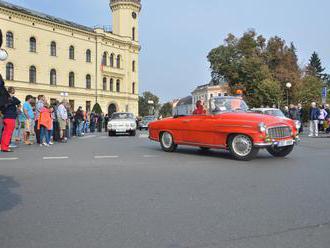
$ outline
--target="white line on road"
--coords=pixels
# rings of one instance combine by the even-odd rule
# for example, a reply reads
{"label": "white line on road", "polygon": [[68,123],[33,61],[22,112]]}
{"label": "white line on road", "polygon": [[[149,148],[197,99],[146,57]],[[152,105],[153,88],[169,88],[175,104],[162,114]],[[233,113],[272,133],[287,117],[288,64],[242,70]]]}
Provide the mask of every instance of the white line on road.
{"label": "white line on road", "polygon": [[12,161],[20,159],[18,158],[15,157],[11,158],[0,158],[0,161]]}
{"label": "white line on road", "polygon": [[61,156],[63,157],[43,157],[43,160],[58,160],[67,159],[70,157],[66,156]]}
{"label": "white line on road", "polygon": [[144,158],[157,158],[160,156],[154,155],[143,155]]}
{"label": "white line on road", "polygon": [[97,136],[95,135],[87,135],[89,136],[85,136],[78,138],[81,139],[87,139],[94,138]]}
{"label": "white line on road", "polygon": [[95,159],[112,159],[119,158],[119,156],[94,156]]}

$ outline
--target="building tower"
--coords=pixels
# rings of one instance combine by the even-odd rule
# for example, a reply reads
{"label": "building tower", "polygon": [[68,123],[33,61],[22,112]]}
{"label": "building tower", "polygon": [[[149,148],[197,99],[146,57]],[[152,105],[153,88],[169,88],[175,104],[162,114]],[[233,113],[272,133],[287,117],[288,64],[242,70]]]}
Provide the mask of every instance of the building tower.
{"label": "building tower", "polygon": [[124,37],[128,37],[134,41],[139,41],[138,33],[138,29],[139,15],[141,8],[141,0],[110,0],[110,7],[112,11],[113,19],[113,25],[112,29],[114,34]]}

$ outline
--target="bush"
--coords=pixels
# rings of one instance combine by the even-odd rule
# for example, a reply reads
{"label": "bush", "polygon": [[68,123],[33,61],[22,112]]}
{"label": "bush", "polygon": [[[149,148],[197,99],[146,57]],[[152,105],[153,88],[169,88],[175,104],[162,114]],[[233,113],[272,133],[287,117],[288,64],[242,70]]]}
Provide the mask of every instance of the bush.
{"label": "bush", "polygon": [[99,103],[96,103],[93,107],[92,112],[97,113],[95,114],[99,114],[103,113],[101,106],[100,107]]}

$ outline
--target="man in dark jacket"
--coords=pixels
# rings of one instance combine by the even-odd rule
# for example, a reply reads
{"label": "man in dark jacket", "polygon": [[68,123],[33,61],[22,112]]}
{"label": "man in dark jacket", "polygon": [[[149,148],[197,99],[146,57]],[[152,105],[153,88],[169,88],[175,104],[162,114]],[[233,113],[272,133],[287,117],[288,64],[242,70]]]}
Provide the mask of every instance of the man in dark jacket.
{"label": "man in dark jacket", "polygon": [[295,120],[299,120],[299,116],[297,108],[292,104],[290,104],[290,107],[288,112],[289,116],[290,119]]}

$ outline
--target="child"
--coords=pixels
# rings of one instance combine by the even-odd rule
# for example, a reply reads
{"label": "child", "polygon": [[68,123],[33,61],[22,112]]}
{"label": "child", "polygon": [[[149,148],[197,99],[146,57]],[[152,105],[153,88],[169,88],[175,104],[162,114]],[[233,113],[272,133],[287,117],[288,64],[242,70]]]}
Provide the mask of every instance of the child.
{"label": "child", "polygon": [[[52,130],[52,123],[53,121],[51,117],[51,113],[52,111],[48,103],[45,103],[43,108],[41,108],[40,113],[38,124],[38,130],[40,130],[40,146],[44,146],[49,147],[50,145],[50,130]],[[45,138],[45,142],[44,140]]]}

